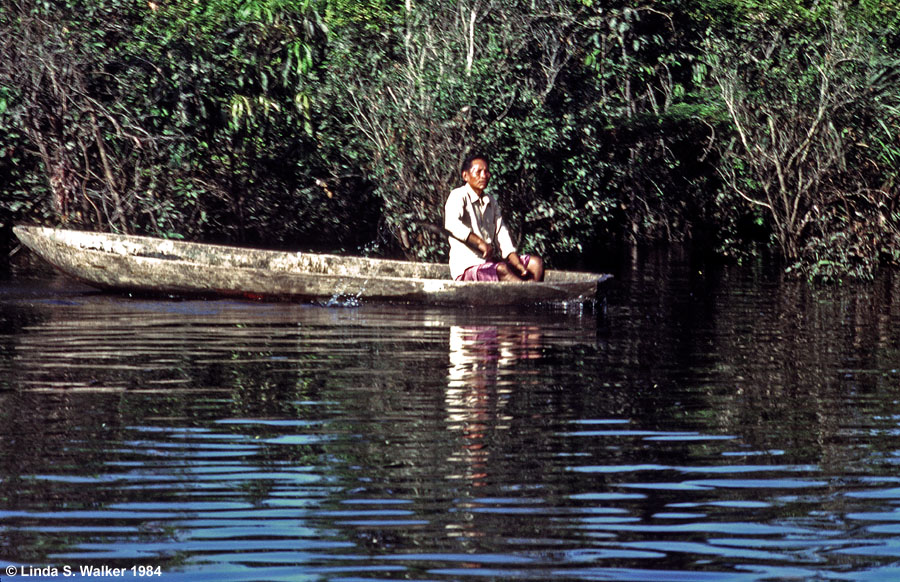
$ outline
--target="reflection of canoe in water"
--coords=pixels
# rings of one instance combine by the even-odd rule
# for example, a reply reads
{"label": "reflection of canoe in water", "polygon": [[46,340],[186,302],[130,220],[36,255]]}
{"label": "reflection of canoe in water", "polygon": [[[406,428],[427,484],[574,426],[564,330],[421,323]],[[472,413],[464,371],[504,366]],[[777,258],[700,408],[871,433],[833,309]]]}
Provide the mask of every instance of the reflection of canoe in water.
{"label": "reflection of canoe in water", "polygon": [[542,283],[507,283],[459,282],[450,280],[448,265],[294,252],[283,252],[213,245],[154,238],[24,226],[13,229],[20,240],[44,259],[63,272],[96,287],[120,291],[177,295],[219,295],[281,300],[307,300],[352,299],[445,304],[498,305],[583,302],[595,300],[598,284],[610,276],[589,273],[548,270]]}

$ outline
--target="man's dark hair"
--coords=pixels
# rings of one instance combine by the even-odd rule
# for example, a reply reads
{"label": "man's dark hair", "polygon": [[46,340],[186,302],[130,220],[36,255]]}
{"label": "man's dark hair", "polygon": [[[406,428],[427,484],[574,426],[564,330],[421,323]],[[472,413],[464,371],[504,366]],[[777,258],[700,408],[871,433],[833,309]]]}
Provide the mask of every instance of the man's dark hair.
{"label": "man's dark hair", "polygon": [[474,154],[466,157],[463,162],[461,168],[461,173],[469,171],[474,161],[480,159],[486,162],[489,167],[490,165],[490,161],[486,155],[480,154]]}

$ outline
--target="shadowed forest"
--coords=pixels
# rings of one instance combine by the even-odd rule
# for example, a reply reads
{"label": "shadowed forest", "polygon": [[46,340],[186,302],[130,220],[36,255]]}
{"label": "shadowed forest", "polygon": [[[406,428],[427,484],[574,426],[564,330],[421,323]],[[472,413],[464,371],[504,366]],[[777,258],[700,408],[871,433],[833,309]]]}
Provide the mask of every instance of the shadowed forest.
{"label": "shadowed forest", "polygon": [[422,224],[440,224],[444,198],[459,181],[459,164],[468,153],[481,152],[492,158],[492,187],[523,250],[544,255],[551,267],[593,264],[609,249],[638,244],[685,242],[732,262],[768,257],[799,277],[815,280],[864,279],[900,263],[900,8],[898,0],[821,1],[775,0],[530,0],[4,0],[0,6],[0,219],[6,238],[13,223],[22,222],[229,243],[443,261],[447,242]]}

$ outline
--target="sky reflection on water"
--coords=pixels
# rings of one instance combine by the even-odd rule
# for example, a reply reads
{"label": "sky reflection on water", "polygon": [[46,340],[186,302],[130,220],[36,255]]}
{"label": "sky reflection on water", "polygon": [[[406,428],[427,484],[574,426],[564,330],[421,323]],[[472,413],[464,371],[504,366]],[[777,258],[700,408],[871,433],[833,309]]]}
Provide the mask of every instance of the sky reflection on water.
{"label": "sky reflection on water", "polygon": [[0,287],[0,566],[160,565],[166,580],[220,580],[887,580],[900,575],[900,507],[898,385],[897,288],[890,280],[861,288],[818,291],[733,270],[704,275],[682,263],[661,261],[624,274],[611,288],[607,314],[545,310],[489,311],[367,305],[349,307],[137,299],[96,294],[59,283],[5,281]]}

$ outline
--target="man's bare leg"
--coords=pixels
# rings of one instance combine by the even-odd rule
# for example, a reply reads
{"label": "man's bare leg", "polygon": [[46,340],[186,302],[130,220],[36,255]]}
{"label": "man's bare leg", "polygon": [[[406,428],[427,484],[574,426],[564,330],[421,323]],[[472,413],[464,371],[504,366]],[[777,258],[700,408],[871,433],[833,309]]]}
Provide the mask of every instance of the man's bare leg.
{"label": "man's bare leg", "polygon": [[526,269],[530,274],[531,280],[539,282],[544,280],[544,271],[543,262],[541,258],[535,255],[531,255],[528,262]]}
{"label": "man's bare leg", "polygon": [[516,282],[524,282],[524,279],[514,272],[506,262],[502,262],[497,265],[497,273],[499,281]]}
{"label": "man's bare leg", "polygon": [[526,275],[522,276],[512,267],[506,262],[499,263],[497,269],[498,277],[500,281],[512,281],[517,282],[534,281],[539,282],[544,280],[544,270],[542,258],[531,254],[527,266],[525,267]]}

